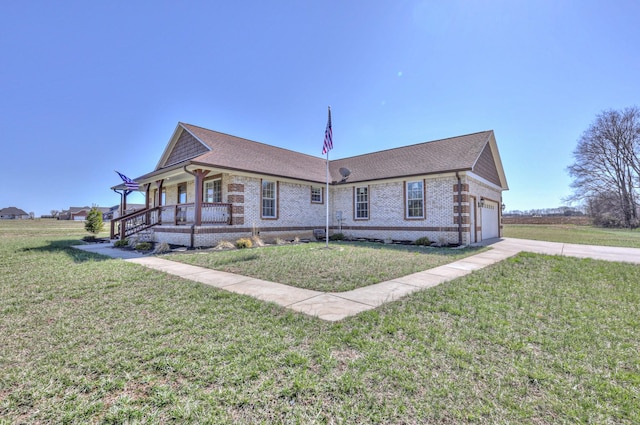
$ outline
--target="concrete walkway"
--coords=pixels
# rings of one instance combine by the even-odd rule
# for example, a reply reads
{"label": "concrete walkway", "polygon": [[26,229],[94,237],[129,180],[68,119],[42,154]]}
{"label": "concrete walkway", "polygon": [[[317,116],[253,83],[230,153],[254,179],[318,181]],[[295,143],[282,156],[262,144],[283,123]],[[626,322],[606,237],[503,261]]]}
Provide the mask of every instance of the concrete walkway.
{"label": "concrete walkway", "polygon": [[93,243],[82,245],[74,245],[71,247],[85,251],[94,253],[113,258],[127,259],[140,258],[144,256],[144,255],[136,251],[131,250],[131,251],[113,247],[113,242],[108,243]]}
{"label": "concrete walkway", "polygon": [[115,258],[123,258],[127,261],[232,292],[247,295],[329,321],[337,321],[403,297],[407,295],[465,275],[501,261],[522,251],[553,255],[558,255],[635,263],[640,265],[640,249],[569,244],[508,238],[488,240],[478,245],[487,245],[493,249],[448,264],[392,280],[340,293],[327,293],[293,287],[287,285],[180,263],[153,256],[147,256],[134,252],[117,249],[108,244],[78,245],[76,248]]}

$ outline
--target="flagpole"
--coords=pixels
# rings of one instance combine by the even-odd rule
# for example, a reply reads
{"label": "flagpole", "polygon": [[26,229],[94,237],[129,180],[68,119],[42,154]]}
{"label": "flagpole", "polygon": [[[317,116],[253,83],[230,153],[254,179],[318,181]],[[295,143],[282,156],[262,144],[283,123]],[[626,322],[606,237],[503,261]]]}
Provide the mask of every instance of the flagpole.
{"label": "flagpole", "polygon": [[329,244],[328,245],[329,237],[329,152],[327,149],[326,162],[326,229],[325,233],[326,243],[326,248],[328,248]]}
{"label": "flagpole", "polygon": [[323,154],[326,153],[326,196],[326,225],[325,232],[326,248],[328,248],[329,234],[329,214],[330,210],[329,205],[329,152],[333,147],[332,135],[331,112],[331,108],[329,105],[328,110],[328,115],[327,126],[325,132],[325,136],[323,146]]}

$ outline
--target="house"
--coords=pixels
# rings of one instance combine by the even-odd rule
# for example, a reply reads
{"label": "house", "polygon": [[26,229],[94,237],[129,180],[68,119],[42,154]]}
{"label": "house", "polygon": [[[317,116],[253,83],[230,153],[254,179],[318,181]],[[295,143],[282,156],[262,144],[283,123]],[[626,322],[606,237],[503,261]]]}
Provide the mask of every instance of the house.
{"label": "house", "polygon": [[103,214],[103,219],[106,221],[139,211],[147,207],[143,204],[127,204],[122,215],[120,212],[122,206],[118,204],[113,206],[109,208],[107,212]]}
{"label": "house", "polygon": [[[212,246],[222,240],[232,240],[257,234],[265,240],[280,238],[312,238],[315,230],[321,235],[325,226],[328,201],[330,233],[342,233],[348,237],[387,240],[412,241],[425,236],[436,243],[465,245],[501,235],[502,191],[508,187],[493,131],[486,131],[329,161],[330,185],[326,187],[326,163],[324,158],[312,156],[179,122],[154,170],[135,179],[146,196],[145,209],[112,221],[112,237],[127,237],[147,228],[154,241],[194,247]],[[111,188],[126,194],[124,183]]]}
{"label": "house", "polygon": [[30,218],[30,215],[21,209],[14,207],[8,207],[0,210],[0,219],[26,219]]}
{"label": "house", "polygon": [[[81,221],[86,220],[87,215],[91,211],[92,207],[86,206],[82,207],[70,207],[69,209],[61,211],[58,216],[58,220],[70,220]],[[108,218],[108,213],[110,212],[110,208],[102,207],[96,207],[103,215],[103,219],[106,219],[105,214]]]}

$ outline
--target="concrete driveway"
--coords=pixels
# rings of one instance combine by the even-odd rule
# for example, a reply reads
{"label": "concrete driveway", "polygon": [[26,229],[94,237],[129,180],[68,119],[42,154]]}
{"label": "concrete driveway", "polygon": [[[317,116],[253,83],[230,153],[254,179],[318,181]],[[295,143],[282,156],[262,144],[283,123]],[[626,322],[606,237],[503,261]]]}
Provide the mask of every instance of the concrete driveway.
{"label": "concrete driveway", "polygon": [[640,248],[613,247],[562,243],[510,238],[497,238],[484,242],[483,244],[498,250],[521,252],[521,251],[553,255],[558,255],[574,257],[598,259],[608,261],[614,261],[640,264]]}

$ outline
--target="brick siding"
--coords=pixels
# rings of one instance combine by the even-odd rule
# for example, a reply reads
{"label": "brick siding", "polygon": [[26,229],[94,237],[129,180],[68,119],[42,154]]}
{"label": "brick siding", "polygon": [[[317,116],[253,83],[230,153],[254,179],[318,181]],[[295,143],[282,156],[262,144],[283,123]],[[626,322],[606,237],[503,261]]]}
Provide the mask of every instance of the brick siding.
{"label": "brick siding", "polygon": [[[448,244],[456,244],[459,240],[459,208],[461,217],[463,244],[470,244],[471,236],[470,200],[484,198],[500,201],[500,191],[488,184],[461,173],[462,184],[461,209],[458,203],[458,186],[456,176],[452,174],[401,180],[393,180],[369,183],[369,218],[365,220],[355,220],[353,214],[355,184],[330,185],[329,195],[330,209],[330,233],[343,232],[347,237],[404,240],[414,240],[426,236],[432,241]],[[261,214],[261,178],[223,174],[223,188],[227,189],[223,196],[232,206],[232,226],[202,226],[194,229],[194,242],[196,246],[213,246],[221,240],[234,240],[257,233],[265,240],[278,238],[312,238],[314,229],[325,229],[326,204],[311,204],[310,193],[312,184],[300,183],[264,177],[268,180],[278,182],[278,219],[262,219]],[[405,181],[424,180],[425,194],[425,218],[405,219]],[[164,226],[156,229],[157,239],[190,246],[191,233],[190,226]],[[167,193],[167,205],[177,201],[177,186],[165,186]],[[187,202],[194,202],[194,182],[189,182],[187,189]],[[478,240],[481,240],[481,218],[479,209],[475,207],[477,219]],[[336,214],[342,212],[342,220],[338,221]]]}

